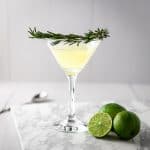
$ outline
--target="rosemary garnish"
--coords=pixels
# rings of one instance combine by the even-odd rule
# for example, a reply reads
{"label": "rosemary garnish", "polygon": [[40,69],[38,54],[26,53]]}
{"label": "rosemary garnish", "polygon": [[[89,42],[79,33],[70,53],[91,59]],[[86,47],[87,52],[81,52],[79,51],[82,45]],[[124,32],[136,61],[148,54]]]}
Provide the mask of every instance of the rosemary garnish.
{"label": "rosemary garnish", "polygon": [[30,35],[30,38],[45,39],[50,39],[52,40],[52,44],[55,45],[60,43],[61,42],[65,42],[63,43],[68,44],[70,45],[75,44],[79,45],[81,42],[86,43],[90,42],[94,40],[103,40],[105,38],[109,37],[109,33],[107,29],[101,29],[99,28],[95,30],[94,31],[90,30],[86,33],[85,33],[82,35],[73,34],[69,34],[65,35],[66,34],[55,33],[48,31],[46,33],[39,31],[34,27],[33,29],[31,28],[29,28],[29,31],[28,31]]}

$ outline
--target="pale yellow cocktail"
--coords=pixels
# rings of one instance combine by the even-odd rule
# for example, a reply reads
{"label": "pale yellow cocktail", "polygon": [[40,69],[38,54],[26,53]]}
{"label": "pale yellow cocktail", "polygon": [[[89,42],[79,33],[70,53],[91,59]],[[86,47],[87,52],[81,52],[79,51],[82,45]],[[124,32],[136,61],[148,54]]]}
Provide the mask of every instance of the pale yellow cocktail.
{"label": "pale yellow cocktail", "polygon": [[66,74],[70,76],[77,75],[81,70],[87,63],[95,51],[100,41],[93,41],[87,44],[83,43],[80,43],[80,45],[75,44],[71,45],[66,44],[62,43],[58,44],[54,46],[50,46],[50,48],[58,63],[65,72]]}

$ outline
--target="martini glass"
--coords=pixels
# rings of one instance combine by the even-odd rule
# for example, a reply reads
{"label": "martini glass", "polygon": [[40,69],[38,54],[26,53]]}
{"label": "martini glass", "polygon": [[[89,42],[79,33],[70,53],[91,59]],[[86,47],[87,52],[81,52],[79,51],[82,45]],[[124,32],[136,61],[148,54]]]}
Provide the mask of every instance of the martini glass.
{"label": "martini glass", "polygon": [[63,42],[60,42],[60,43],[56,45],[52,45],[52,41],[48,41],[48,47],[49,47],[57,62],[64,71],[68,79],[69,83],[70,98],[69,105],[69,110],[68,115],[66,119],[61,121],[58,124],[57,122],[57,127],[60,131],[69,132],[80,132],[87,131],[87,129],[86,124],[81,121],[76,117],[75,108],[75,84],[77,77],[79,73],[85,66],[87,64],[91,57],[94,53],[100,42],[100,40],[96,40],[98,41],[92,41],[88,43],[81,43],[78,45],[76,44],[70,45]]}

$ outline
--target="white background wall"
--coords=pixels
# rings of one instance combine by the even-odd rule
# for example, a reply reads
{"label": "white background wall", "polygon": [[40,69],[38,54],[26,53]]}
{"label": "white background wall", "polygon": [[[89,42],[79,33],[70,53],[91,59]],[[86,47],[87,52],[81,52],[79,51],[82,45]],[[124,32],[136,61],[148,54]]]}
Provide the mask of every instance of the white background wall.
{"label": "white background wall", "polygon": [[36,26],[43,31],[48,29],[53,31],[66,33],[73,32],[81,33],[85,32],[89,29],[93,29],[99,27],[107,27],[111,33],[111,37],[103,41],[92,59],[86,68],[82,72],[80,75],[80,80],[85,81],[114,82],[130,82],[150,83],[150,0],[0,0],[0,80],[39,81],[66,81],[63,73],[58,66],[46,45],[46,41],[40,40],[32,40],[28,38],[27,30],[29,26],[33,27]]}

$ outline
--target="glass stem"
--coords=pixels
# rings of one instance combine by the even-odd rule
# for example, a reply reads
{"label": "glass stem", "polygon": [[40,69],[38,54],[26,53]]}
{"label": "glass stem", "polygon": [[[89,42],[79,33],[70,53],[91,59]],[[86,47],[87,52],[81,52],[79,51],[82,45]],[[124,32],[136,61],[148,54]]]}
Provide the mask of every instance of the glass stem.
{"label": "glass stem", "polygon": [[70,97],[69,108],[69,116],[68,114],[69,119],[71,119],[72,120],[75,116],[75,84],[77,76],[68,76],[69,84]]}

